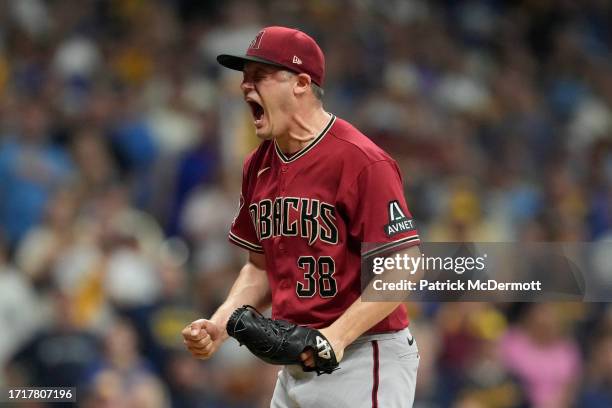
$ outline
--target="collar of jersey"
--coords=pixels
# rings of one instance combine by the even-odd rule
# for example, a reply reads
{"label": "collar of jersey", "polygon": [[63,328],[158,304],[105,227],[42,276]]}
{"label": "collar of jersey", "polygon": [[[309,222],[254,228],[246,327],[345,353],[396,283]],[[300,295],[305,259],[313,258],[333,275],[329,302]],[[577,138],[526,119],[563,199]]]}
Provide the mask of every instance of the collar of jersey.
{"label": "collar of jersey", "polygon": [[281,150],[275,141],[274,143],[276,152],[280,159],[284,163],[289,163],[294,161],[298,159],[304,155],[309,151],[315,147],[324,137],[332,126],[336,119],[335,115],[331,114],[330,113],[331,117],[328,123],[318,136],[316,137],[314,141],[290,157],[287,157]]}

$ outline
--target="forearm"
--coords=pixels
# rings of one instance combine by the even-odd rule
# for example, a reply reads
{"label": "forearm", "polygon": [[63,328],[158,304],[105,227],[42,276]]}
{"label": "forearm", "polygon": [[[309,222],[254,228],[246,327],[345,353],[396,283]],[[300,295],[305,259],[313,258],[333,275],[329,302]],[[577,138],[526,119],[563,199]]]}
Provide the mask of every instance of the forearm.
{"label": "forearm", "polygon": [[265,269],[253,263],[251,259],[243,266],[226,299],[213,315],[210,320],[216,323],[224,329],[223,332],[224,339],[228,336],[225,330],[227,321],[234,310],[242,305],[249,304],[259,309],[264,309],[270,306],[271,300],[270,289]]}
{"label": "forearm", "polygon": [[[341,347],[346,347],[367,331],[393,312],[403,302],[399,301],[363,301],[363,293],[333,324],[326,329],[326,332],[336,339]],[[403,279],[418,280],[422,274],[421,270],[415,271],[411,275],[409,271],[401,270],[394,270],[385,272],[384,278],[393,281],[399,281]],[[400,252],[400,256],[405,254],[411,257],[419,257],[421,253],[419,246],[414,246]],[[371,294],[371,298],[379,297],[379,294]],[[372,287],[366,287],[366,291],[372,291]],[[396,255],[391,253],[390,257]]]}
{"label": "forearm", "polygon": [[401,302],[364,302],[360,296],[326,331],[330,335],[338,341],[340,347],[344,348],[353,342],[360,336],[387,316],[401,304]]}

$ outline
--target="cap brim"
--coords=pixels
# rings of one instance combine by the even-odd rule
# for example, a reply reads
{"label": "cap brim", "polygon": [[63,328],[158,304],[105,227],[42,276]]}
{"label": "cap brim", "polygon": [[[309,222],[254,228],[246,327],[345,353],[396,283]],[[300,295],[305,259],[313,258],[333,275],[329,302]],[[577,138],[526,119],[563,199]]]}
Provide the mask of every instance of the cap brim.
{"label": "cap brim", "polygon": [[287,68],[282,65],[276,63],[265,59],[253,56],[243,55],[238,55],[222,54],[217,56],[217,62],[221,65],[232,70],[243,71],[245,63],[250,61],[253,62],[257,62],[275,66],[280,67]]}

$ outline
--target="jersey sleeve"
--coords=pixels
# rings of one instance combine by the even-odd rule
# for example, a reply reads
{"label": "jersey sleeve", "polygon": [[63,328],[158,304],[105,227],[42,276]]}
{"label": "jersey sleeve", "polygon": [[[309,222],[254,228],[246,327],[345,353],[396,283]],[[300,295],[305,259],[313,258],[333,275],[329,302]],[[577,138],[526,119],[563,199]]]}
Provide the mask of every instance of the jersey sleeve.
{"label": "jersey sleeve", "polygon": [[354,184],[344,198],[344,206],[349,217],[348,233],[354,239],[360,242],[369,244],[362,249],[362,256],[367,256],[400,250],[420,243],[417,229],[404,197],[402,180],[397,164],[391,160],[381,160],[368,165],[360,172]]}
{"label": "jersey sleeve", "polygon": [[245,162],[243,170],[242,185],[240,197],[239,208],[230,228],[228,239],[232,243],[247,250],[259,253],[263,253],[263,248],[258,237],[249,211],[250,197],[249,187],[250,173],[250,169],[251,155]]}

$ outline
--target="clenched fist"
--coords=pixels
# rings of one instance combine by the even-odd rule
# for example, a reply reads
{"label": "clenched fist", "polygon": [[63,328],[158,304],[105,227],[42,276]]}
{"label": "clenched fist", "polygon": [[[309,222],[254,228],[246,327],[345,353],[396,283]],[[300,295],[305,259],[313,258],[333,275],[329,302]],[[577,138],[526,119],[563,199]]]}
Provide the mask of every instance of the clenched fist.
{"label": "clenched fist", "polygon": [[185,344],[194,357],[205,360],[211,357],[218,349],[226,337],[224,328],[209,320],[203,319],[199,319],[186,326],[182,331]]}

